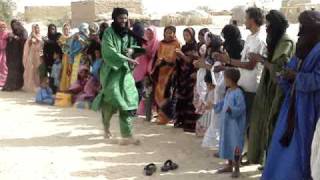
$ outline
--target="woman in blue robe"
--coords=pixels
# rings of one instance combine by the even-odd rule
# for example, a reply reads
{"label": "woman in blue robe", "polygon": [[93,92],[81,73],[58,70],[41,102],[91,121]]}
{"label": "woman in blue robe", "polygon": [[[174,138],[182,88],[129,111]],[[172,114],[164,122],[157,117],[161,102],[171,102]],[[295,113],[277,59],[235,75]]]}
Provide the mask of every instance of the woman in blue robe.
{"label": "woman in blue robe", "polygon": [[292,58],[288,65],[286,70],[281,74],[279,83],[285,92],[286,96],[279,115],[278,120],[269,149],[264,173],[261,180],[311,180],[310,160],[311,150],[311,145],[316,124],[320,114],[320,33],[320,12],[314,11],[304,11],[299,17],[300,26],[299,37],[297,44],[296,57]]}

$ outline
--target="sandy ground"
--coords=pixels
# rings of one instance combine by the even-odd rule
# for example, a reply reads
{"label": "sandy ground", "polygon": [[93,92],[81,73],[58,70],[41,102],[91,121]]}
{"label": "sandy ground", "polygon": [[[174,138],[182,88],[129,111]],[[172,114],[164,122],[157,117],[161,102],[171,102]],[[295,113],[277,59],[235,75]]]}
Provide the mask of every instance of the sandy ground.
{"label": "sandy ground", "polygon": [[[217,168],[221,166],[222,161],[213,158],[210,152],[200,147],[201,139],[171,127],[161,127],[139,119],[135,121],[135,135],[142,140],[142,144],[138,146],[122,146],[109,144],[103,138],[102,126],[99,113],[71,108],[62,109],[57,107],[39,106],[33,103],[33,95],[20,92],[14,93],[8,93],[0,92],[0,118],[1,122],[0,131],[0,180],[7,180],[101,180],[162,180],[226,180],[231,179],[229,175],[219,175],[215,174]],[[172,159],[180,165],[179,170],[169,173],[160,173],[159,170],[163,162],[168,159]],[[142,174],[144,165],[154,161],[158,166],[158,171],[153,177],[146,177]],[[242,169],[243,173],[241,179],[259,179],[259,173],[255,171],[257,167],[247,167]],[[119,135],[119,131],[117,117],[115,117],[112,124],[112,131],[115,135]]]}

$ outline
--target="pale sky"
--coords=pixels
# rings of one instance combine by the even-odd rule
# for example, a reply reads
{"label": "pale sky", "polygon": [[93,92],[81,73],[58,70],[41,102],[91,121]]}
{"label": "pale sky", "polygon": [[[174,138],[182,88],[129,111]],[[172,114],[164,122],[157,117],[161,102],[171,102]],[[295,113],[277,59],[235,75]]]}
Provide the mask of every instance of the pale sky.
{"label": "pale sky", "polygon": [[[224,10],[222,9],[228,10],[232,8],[233,6],[238,5],[243,5],[247,3],[245,2],[251,1],[252,3],[252,0],[142,0],[143,2],[144,7],[147,11],[147,12],[151,13],[155,12],[160,14],[176,12],[177,11],[187,10],[194,9],[199,6],[208,6],[215,9]],[[44,5],[66,5],[70,4],[71,1],[77,1],[75,0],[21,0],[14,0],[17,2],[19,11],[23,11],[25,5],[26,6],[39,5],[39,6]],[[276,6],[279,6],[281,4],[281,0],[261,0],[264,1],[271,1],[275,2]]]}

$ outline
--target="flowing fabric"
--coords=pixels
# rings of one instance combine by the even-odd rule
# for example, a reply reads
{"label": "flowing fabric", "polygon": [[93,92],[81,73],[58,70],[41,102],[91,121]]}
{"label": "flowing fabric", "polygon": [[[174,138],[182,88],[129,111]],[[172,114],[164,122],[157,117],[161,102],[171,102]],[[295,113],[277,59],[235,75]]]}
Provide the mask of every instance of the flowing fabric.
{"label": "flowing fabric", "polygon": [[314,134],[314,137],[312,147],[311,165],[312,176],[314,180],[320,179],[320,121],[318,121],[316,130]]}
{"label": "flowing fabric", "polygon": [[40,78],[38,72],[38,68],[41,63],[41,59],[42,43],[42,39],[40,34],[38,34],[34,37],[30,36],[27,40],[25,44],[24,51],[23,62],[25,71],[24,72],[24,85],[23,90],[29,92],[36,92],[36,89],[39,87],[40,83]]}
{"label": "flowing fabric", "polygon": [[[284,180],[288,179],[293,180],[307,180],[311,179],[310,159],[311,149],[311,145],[317,121],[318,121],[320,113],[320,46],[319,42],[311,51],[303,62],[300,70],[296,69],[300,63],[296,57],[292,58],[288,65],[288,68],[293,70],[298,71],[295,81],[294,86],[288,80],[281,79],[280,84],[284,91],[286,96],[280,112],[276,126],[269,149],[264,172],[261,180]],[[294,133],[288,147],[283,146],[280,142],[287,128],[288,113],[290,105],[292,88],[295,88],[295,124]]]}
{"label": "flowing fabric", "polygon": [[126,50],[136,44],[136,43],[133,37],[126,35],[122,37],[119,36],[111,26],[105,32],[103,36],[102,47],[102,53],[103,61],[102,65],[100,69],[100,80],[102,87],[102,89],[94,101],[92,107],[95,111],[106,105],[120,111],[121,112],[126,111],[132,111],[137,109],[138,105],[138,93],[135,84],[131,69],[127,60],[126,56],[124,55]]}
{"label": "flowing fabric", "polygon": [[[77,79],[76,82],[71,85],[69,89],[69,92],[73,94],[72,100],[73,98],[73,103],[80,99],[79,98],[82,94],[87,83],[89,78],[88,75],[89,71],[87,67],[85,66],[81,66],[77,75]],[[86,75],[82,75],[81,77],[81,73],[84,74],[85,74],[85,70],[87,73]]]}
{"label": "flowing fabric", "polygon": [[251,112],[250,121],[250,129],[248,153],[248,158],[251,163],[255,164],[262,163],[264,158],[265,150],[266,150],[273,133],[273,131],[284,97],[284,95],[281,89],[277,84],[276,74],[280,72],[285,66],[288,62],[294,52],[294,42],[285,34],[278,43],[278,45],[274,52],[273,57],[270,62],[271,66],[271,69],[264,68],[253,106],[254,107]]}
{"label": "flowing fabric", "polygon": [[[202,147],[209,148],[215,148],[219,147],[219,143],[221,127],[221,119],[222,113],[220,112],[213,111],[212,113],[210,125],[206,132],[202,143]],[[214,70],[215,66],[213,66],[211,71],[212,75],[216,80],[216,84],[214,92],[214,97],[213,104],[217,104],[222,101],[223,101],[226,93],[226,87],[224,81],[224,75],[222,72],[216,73],[214,73]]]}
{"label": "flowing fabric", "polygon": [[147,75],[151,73],[152,65],[152,61],[155,56],[156,53],[159,46],[159,42],[157,36],[156,28],[152,26],[147,29],[150,29],[152,31],[153,35],[153,39],[148,41],[146,45],[143,46],[144,49],[145,47],[146,53],[146,54],[139,57],[138,59],[139,65],[136,66],[133,73],[134,75],[135,81],[138,82],[142,81],[145,77]]}
{"label": "flowing fabric", "polygon": [[[213,110],[209,110],[205,109],[205,111],[201,117],[197,122],[196,127],[196,135],[199,137],[203,137],[205,134],[207,130],[211,125],[212,117],[213,119],[214,114]],[[205,99],[206,101],[204,105],[204,107],[208,106],[209,105],[213,105],[214,99],[214,89],[212,89],[212,90],[208,92]]]}
{"label": "flowing fabric", "polygon": [[59,40],[59,43],[61,47],[63,53],[62,58],[62,71],[60,85],[60,91],[65,91],[69,89],[71,80],[71,74],[72,64],[69,63],[69,55],[68,55],[70,51],[70,36],[62,35]]}
{"label": "flowing fabric", "polygon": [[9,34],[6,30],[5,32],[0,32],[0,87],[3,87],[5,85],[7,77],[8,72],[7,63],[6,53],[7,43]]}
{"label": "flowing fabric", "polygon": [[69,60],[72,65],[72,70],[70,84],[74,84],[77,80],[77,76],[79,71],[80,66],[82,62],[82,61],[85,57],[84,51],[87,45],[87,40],[86,36],[80,34],[80,38],[79,40],[75,39],[72,40],[69,55],[70,59]]}
{"label": "flowing fabric", "polygon": [[[228,160],[234,160],[235,156],[236,149],[240,149],[242,151],[244,146],[246,122],[246,108],[244,96],[242,90],[238,88],[234,90],[228,90],[225,97],[224,101],[217,104],[214,108],[216,112],[221,112],[221,120],[220,118],[221,125],[219,150],[219,154],[220,158]],[[227,112],[230,107],[231,112]]]}
{"label": "flowing fabric", "polygon": [[17,36],[15,37],[17,38],[10,37],[7,45],[6,52],[8,72],[6,83],[3,89],[7,91],[9,91],[20,90],[23,86],[24,81],[23,78],[24,71],[23,62],[24,46],[26,41],[28,37],[26,30],[22,28],[20,33],[16,33],[18,32],[13,32],[13,35]]}
{"label": "flowing fabric", "polygon": [[175,50],[180,47],[179,41],[175,40],[170,42],[166,42],[164,41],[160,42],[159,48],[157,53],[157,57],[155,70],[153,74],[155,94],[155,102],[158,107],[158,114],[159,114],[158,118],[159,122],[164,123],[168,123],[171,119],[170,114],[168,108],[172,108],[166,105],[172,100],[172,91],[175,71],[176,71],[176,55]]}
{"label": "flowing fabric", "polygon": [[176,95],[177,99],[176,112],[176,124],[181,124],[185,131],[191,132],[195,132],[196,124],[197,121],[200,117],[200,115],[196,113],[196,109],[193,103],[194,95],[194,90],[196,83],[196,79],[191,76],[197,72],[197,71],[193,64],[193,62],[199,58],[199,56],[192,53],[197,52],[197,45],[195,41],[192,42],[187,43],[182,47],[182,51],[189,59],[189,61],[184,61],[186,60],[180,59],[177,63],[177,91]]}

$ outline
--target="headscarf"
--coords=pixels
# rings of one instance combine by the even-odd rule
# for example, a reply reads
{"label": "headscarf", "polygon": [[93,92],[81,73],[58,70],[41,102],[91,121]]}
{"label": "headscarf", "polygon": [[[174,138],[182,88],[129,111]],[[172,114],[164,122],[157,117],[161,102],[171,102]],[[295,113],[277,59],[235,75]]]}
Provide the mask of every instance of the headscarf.
{"label": "headscarf", "polygon": [[34,24],[32,25],[32,29],[31,36],[33,32],[36,36],[40,37],[41,36],[39,31],[38,35],[36,32],[36,27],[40,27],[39,26],[38,24]]}
{"label": "headscarf", "polygon": [[89,24],[87,23],[81,23],[79,27],[79,32],[83,34],[84,36],[85,34],[88,38],[89,34]]}
{"label": "headscarf", "polygon": [[117,21],[117,17],[119,17],[121,15],[127,15],[128,17],[128,11],[126,9],[122,8],[114,8],[112,14],[112,18],[113,20],[112,25],[111,25],[115,32],[121,37],[123,37],[128,34],[129,30],[129,27],[128,22],[126,26],[127,27],[121,27]]}
{"label": "headscarf", "polygon": [[157,35],[157,31],[156,27],[152,26],[148,27],[147,30],[150,30],[153,34],[153,38],[152,40],[148,40],[145,46],[144,46],[147,52],[151,53],[151,55],[152,59],[155,55],[159,45],[159,41]]}
{"label": "headscarf", "polygon": [[[52,24],[51,23],[48,27],[48,31],[47,35],[48,39],[53,41],[57,41],[58,39],[61,35],[61,34],[57,32],[57,28],[56,25]],[[52,28],[55,28],[55,32],[52,33],[50,29]]]}
{"label": "headscarf", "polygon": [[299,19],[300,26],[299,35],[298,33],[299,38],[297,43],[296,56],[301,59],[304,59],[318,42],[319,42],[320,20],[320,11],[309,10],[301,13],[298,19]]}
{"label": "headscarf", "polygon": [[230,57],[234,59],[238,59],[241,58],[241,53],[243,49],[244,45],[244,41],[242,40],[241,33],[238,27],[234,25],[227,25],[223,28],[222,33],[222,35],[225,40],[225,41],[223,44],[224,48],[228,53]]}
{"label": "headscarf", "polygon": [[190,42],[186,42],[186,43],[182,48],[182,52],[184,52],[184,53],[188,51],[196,50],[198,49],[197,47],[197,43],[195,37],[195,30],[193,28],[189,27],[190,28],[186,28],[183,32],[185,32],[189,33],[191,37],[191,41]]}
{"label": "headscarf", "polygon": [[1,37],[8,34],[7,30],[7,26],[5,22],[1,21],[0,22],[0,27],[4,27],[5,28],[4,32],[0,32],[0,35]]}
{"label": "headscarf", "polygon": [[[15,19],[13,19],[10,24],[11,25],[12,33],[15,35],[19,36],[20,38],[24,37],[26,40],[27,35],[27,31],[23,26],[20,21],[19,21]],[[18,25],[18,28],[14,28],[13,24],[14,25],[15,23],[17,27]]]}
{"label": "headscarf", "polygon": [[3,27],[7,28],[7,26],[5,22],[4,21],[0,21],[0,26],[5,26]]}
{"label": "headscarf", "polygon": [[96,35],[99,31],[99,25],[97,23],[93,22],[94,23],[90,23],[89,27],[89,31],[91,35]]}
{"label": "headscarf", "polygon": [[286,18],[280,11],[275,10],[271,10],[266,16],[266,19],[269,23],[269,25],[266,30],[267,32],[267,39],[268,59],[271,60],[276,47],[279,41],[283,36],[285,34],[286,30],[289,26],[288,20]]}
{"label": "headscarf", "polygon": [[99,36],[100,40],[102,40],[104,32],[109,26],[110,25],[106,22],[104,22],[100,24],[99,32]]}
{"label": "headscarf", "polygon": [[210,43],[208,47],[209,48],[211,48],[211,51],[219,51],[221,47],[223,44],[223,42],[220,36],[218,35],[212,34],[214,33],[208,32],[210,33],[206,33],[205,38],[206,42],[209,42],[210,40]]}
{"label": "headscarf", "polygon": [[129,14],[127,9],[123,8],[114,8],[112,14],[112,19],[115,21],[117,17],[124,14],[128,16]]}
{"label": "headscarf", "polygon": [[136,40],[138,41],[138,45],[141,46],[142,46],[143,43],[146,43],[146,39],[145,41],[143,37],[144,37],[145,30],[143,29],[145,28],[143,23],[141,22],[137,22],[133,24],[133,26],[132,31],[135,37],[137,37]]}

